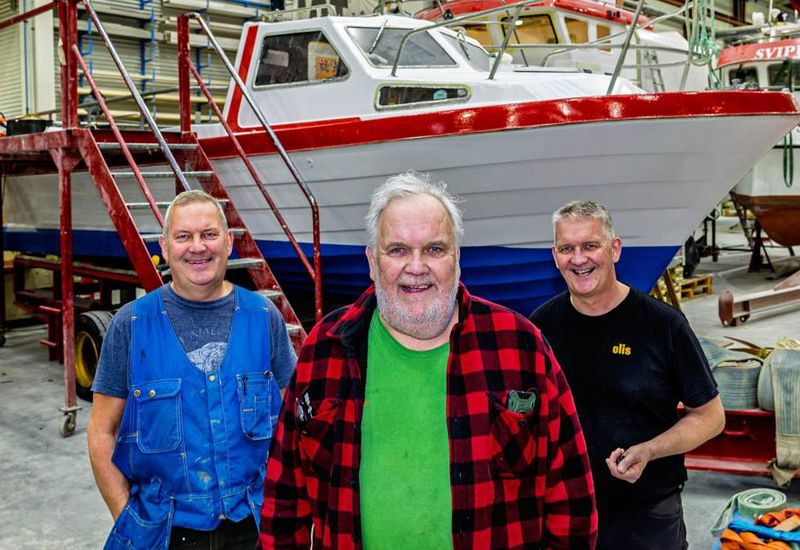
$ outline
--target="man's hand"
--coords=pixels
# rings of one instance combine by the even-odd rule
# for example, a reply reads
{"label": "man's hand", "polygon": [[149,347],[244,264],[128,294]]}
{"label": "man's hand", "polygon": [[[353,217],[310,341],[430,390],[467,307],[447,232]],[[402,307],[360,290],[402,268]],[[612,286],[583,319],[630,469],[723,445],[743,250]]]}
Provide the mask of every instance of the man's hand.
{"label": "man's hand", "polygon": [[671,428],[654,438],[631,447],[626,450],[618,448],[605,460],[612,476],[633,483],[637,481],[650,461],[669,456],[685,453],[694,449],[723,430],[725,419],[724,412],[719,395],[702,405],[694,408],[686,407],[686,414]]}
{"label": "man's hand", "polygon": [[635,445],[626,450],[619,448],[615,449],[606,460],[607,465],[612,476],[630,483],[634,483],[639,479],[648,463],[653,457],[650,448],[645,442],[641,444]]}
{"label": "man's hand", "polygon": [[128,500],[130,491],[128,481],[111,461],[126,401],[127,400],[98,393],[95,394],[87,428],[87,436],[90,460],[97,485],[105,502],[115,521]]}

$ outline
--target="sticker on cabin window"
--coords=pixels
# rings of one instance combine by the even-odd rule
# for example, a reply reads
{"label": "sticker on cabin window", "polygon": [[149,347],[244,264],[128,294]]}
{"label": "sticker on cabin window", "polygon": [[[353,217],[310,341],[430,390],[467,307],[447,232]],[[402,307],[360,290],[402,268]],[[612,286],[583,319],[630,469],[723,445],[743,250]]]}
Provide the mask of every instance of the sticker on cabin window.
{"label": "sticker on cabin window", "polygon": [[288,67],[289,63],[289,56],[288,52],[284,51],[274,50],[269,50],[266,55],[265,60],[264,59],[265,64],[282,67]]}
{"label": "sticker on cabin window", "polygon": [[339,63],[339,57],[331,45],[327,42],[313,41],[308,42],[308,60],[309,80],[323,80],[337,77],[337,70]]}
{"label": "sticker on cabin window", "polygon": [[411,85],[405,86],[392,85],[380,87],[378,95],[378,107],[390,107],[420,103],[426,103],[450,100],[462,100],[468,97],[469,93],[466,87],[450,87],[452,88],[415,86]]}

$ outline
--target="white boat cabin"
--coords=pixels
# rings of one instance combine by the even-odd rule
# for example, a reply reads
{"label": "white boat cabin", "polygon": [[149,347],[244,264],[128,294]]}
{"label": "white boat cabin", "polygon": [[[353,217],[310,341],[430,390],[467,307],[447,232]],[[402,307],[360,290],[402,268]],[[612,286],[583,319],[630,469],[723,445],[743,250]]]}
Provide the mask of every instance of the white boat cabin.
{"label": "white boat cabin", "polygon": [[[399,16],[370,17],[328,17],[271,23],[250,23],[244,27],[236,62],[236,69],[259,107],[272,124],[332,120],[354,117],[364,119],[484,105],[517,103],[574,97],[606,95],[609,76],[588,74],[574,69],[516,70],[504,63],[493,79],[488,79],[494,58],[474,39],[444,28],[428,29],[430,22]],[[225,118],[235,130],[260,126],[255,114],[243,100],[241,93],[232,84],[225,103]],[[617,80],[615,93],[642,93],[641,89],[622,78]],[[393,69],[402,39],[412,32],[403,48],[395,75]],[[213,135],[220,130],[199,125],[194,128],[202,135]]]}

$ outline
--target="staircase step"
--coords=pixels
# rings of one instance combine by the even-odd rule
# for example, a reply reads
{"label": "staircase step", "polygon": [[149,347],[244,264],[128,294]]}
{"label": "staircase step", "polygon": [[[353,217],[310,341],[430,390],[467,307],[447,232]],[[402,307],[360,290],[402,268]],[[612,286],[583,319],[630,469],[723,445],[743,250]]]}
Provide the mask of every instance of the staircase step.
{"label": "staircase step", "polygon": [[264,296],[274,302],[283,295],[282,292],[274,290],[268,289],[265,289],[256,291],[257,294]]}
{"label": "staircase step", "polygon": [[[149,209],[151,205],[147,202],[131,202],[126,204],[129,210],[144,209]],[[157,201],[156,204],[160,209],[166,209],[171,203],[171,201]],[[238,228],[233,228],[234,235],[237,235],[241,233],[244,233],[244,229]],[[231,201],[228,199],[215,199],[224,206],[226,204]],[[156,238],[161,234],[155,234]],[[143,238],[146,236],[142,234]],[[146,235],[149,237],[152,235]]]}
{"label": "staircase step", "polygon": [[[147,151],[160,151],[160,145],[157,143],[125,143],[130,150]],[[193,150],[197,148],[196,144],[170,143],[168,146],[170,150]],[[101,150],[118,150],[122,148],[118,142],[102,142],[97,144]]]}
{"label": "staircase step", "polygon": [[[163,233],[152,233],[150,234],[142,234],[141,236],[144,242],[157,242]],[[231,228],[230,230],[233,236],[236,237],[245,234],[246,230],[243,228]],[[148,203],[142,203],[146,205]]]}
{"label": "staircase step", "polygon": [[[149,209],[151,205],[147,202],[131,202],[126,204],[129,210],[142,209]],[[160,209],[166,209],[171,203],[171,201],[157,201],[156,204]]]}
{"label": "staircase step", "polygon": [[[144,178],[157,179],[163,179],[174,178],[176,174],[171,171],[159,171],[157,172],[141,172],[141,174]],[[214,171],[184,171],[183,175],[188,178],[196,178],[209,177],[213,175]],[[112,171],[111,174],[115,179],[134,178],[135,176],[133,171]]]}
{"label": "staircase step", "polygon": [[237,259],[229,260],[227,266],[228,270],[235,269],[243,269],[255,267],[262,265],[265,263],[263,259],[259,258],[239,258]]}
{"label": "staircase step", "polygon": [[[245,269],[254,267],[265,264],[264,260],[257,258],[240,258],[238,259],[228,260],[227,265],[228,270],[237,269]],[[164,276],[171,276],[171,270],[167,264],[162,264],[156,267]]]}

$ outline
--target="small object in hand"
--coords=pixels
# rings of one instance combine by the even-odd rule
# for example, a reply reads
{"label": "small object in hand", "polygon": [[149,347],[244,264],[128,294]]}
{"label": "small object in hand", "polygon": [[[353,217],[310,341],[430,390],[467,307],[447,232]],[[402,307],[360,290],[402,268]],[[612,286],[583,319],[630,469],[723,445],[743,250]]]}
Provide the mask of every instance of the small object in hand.
{"label": "small object in hand", "polygon": [[615,460],[615,464],[618,465],[619,465],[622,460],[623,460],[625,456],[624,453],[619,454]]}

